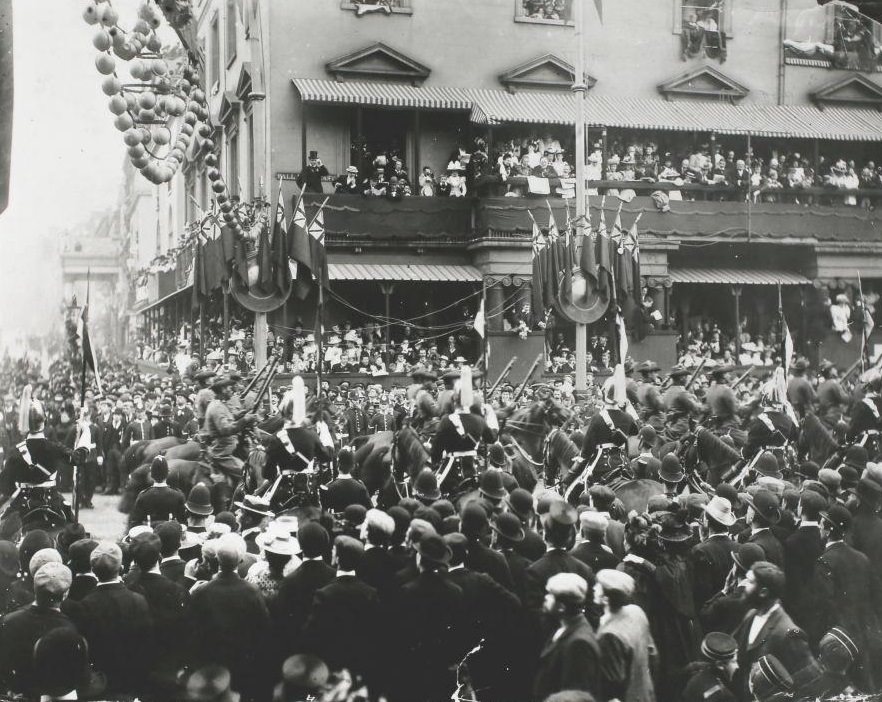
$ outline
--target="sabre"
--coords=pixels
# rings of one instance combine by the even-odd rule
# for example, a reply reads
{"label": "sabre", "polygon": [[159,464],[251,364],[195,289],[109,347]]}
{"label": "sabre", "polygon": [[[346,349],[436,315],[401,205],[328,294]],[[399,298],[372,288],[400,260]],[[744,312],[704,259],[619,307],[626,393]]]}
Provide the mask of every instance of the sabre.
{"label": "sabre", "polygon": [[491,396],[492,394],[511,371],[513,365],[517,359],[517,356],[513,356],[509,361],[494,383],[490,387],[486,393],[487,397]]}
{"label": "sabre", "polygon": [[732,390],[736,388],[753,372],[753,366],[749,366],[746,372],[739,377],[735,382],[735,383],[730,386]]}
{"label": "sabre", "polygon": [[685,390],[689,390],[692,385],[707,362],[706,356],[701,362],[689,379],[685,386]]}
{"label": "sabre", "polygon": [[541,352],[536,357],[523,381],[519,387],[512,401],[513,403],[517,402],[525,390],[528,383],[542,359],[543,355]]}

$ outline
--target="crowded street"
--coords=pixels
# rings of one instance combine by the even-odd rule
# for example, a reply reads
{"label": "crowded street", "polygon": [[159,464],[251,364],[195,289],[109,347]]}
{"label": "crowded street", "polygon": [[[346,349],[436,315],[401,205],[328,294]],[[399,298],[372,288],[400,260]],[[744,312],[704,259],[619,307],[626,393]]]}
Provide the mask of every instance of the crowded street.
{"label": "crowded street", "polygon": [[854,0],[444,0],[40,0],[0,0],[0,576],[0,701],[211,702],[866,702],[882,700],[882,256],[882,2]]}

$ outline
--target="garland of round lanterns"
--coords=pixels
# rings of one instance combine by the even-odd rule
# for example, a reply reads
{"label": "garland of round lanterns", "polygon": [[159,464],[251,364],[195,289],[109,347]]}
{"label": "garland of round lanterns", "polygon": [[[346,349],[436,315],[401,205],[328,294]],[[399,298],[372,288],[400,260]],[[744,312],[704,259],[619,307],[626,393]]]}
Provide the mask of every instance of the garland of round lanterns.
{"label": "garland of round lanterns", "polygon": [[[138,10],[138,19],[128,33],[119,24],[119,15],[109,0],[88,0],[82,15],[87,24],[97,26],[92,41],[98,52],[95,62],[98,72],[103,75],[102,90],[110,99],[108,107],[115,116],[114,125],[122,133],[131,163],[146,179],[155,184],[169,183],[182,164],[196,132],[203,138],[200,154],[224,222],[240,237],[244,231],[219,169],[204,91],[199,86],[201,73],[188,61],[175,61],[163,53],[162,43],[156,32],[162,22],[162,11],[150,0],[143,0]],[[117,58],[129,63],[129,73],[136,83],[123,83],[116,74]]]}

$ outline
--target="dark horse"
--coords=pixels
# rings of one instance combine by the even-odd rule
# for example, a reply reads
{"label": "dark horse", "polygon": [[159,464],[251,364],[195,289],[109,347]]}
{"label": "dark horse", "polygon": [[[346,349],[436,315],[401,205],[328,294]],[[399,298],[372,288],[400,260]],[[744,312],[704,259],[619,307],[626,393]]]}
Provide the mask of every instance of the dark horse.
{"label": "dark horse", "polygon": [[[131,472],[139,466],[150,463],[155,456],[162,454],[164,455],[170,448],[186,444],[185,440],[174,436],[164,438],[146,441],[141,441],[131,445],[123,452],[123,464],[127,472]],[[187,458],[193,458],[198,457],[198,451],[196,456]],[[183,458],[186,456],[178,456]]]}
{"label": "dark horse", "polygon": [[399,485],[410,481],[430,462],[430,457],[418,434],[410,425],[406,424],[400,430],[379,432],[369,437],[355,452],[356,476],[363,481],[368,490],[369,494],[377,496],[379,506],[384,508],[396,505],[402,496]]}

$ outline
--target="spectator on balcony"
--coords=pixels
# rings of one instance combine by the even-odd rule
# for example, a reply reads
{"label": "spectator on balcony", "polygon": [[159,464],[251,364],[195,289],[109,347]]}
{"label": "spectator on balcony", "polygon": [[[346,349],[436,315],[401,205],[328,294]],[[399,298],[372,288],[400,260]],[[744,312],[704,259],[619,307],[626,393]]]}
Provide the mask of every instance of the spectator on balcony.
{"label": "spectator on balcony", "polygon": [[[620,159],[618,155],[614,154],[608,159],[605,180],[610,181],[625,181],[624,175],[620,170],[619,172]],[[618,196],[620,193],[619,189],[608,189],[607,194],[613,196]]]}
{"label": "spectator on balcony", "polygon": [[322,179],[329,176],[329,171],[324,165],[319,157],[318,152],[313,150],[309,152],[308,161],[306,166],[297,178],[297,184],[305,192],[323,193]]}
{"label": "spectator on balcony", "polygon": [[373,175],[363,181],[362,186],[362,191],[363,195],[371,197],[385,197],[387,193],[388,183],[385,179],[384,170],[381,168],[377,168]]}
{"label": "spectator on balcony", "polygon": [[422,172],[419,177],[419,195],[426,197],[431,197],[436,195],[436,183],[432,169],[425,165]]}
{"label": "spectator on balcony", "polygon": [[393,201],[400,200],[411,195],[410,186],[406,180],[402,181],[397,176],[393,175],[390,179],[388,187],[386,189],[386,198]]}
{"label": "spectator on balcony", "polygon": [[783,185],[779,179],[777,170],[773,169],[770,169],[762,185],[763,191],[762,200],[766,203],[775,203],[779,201],[779,196],[775,191],[783,189]]}
{"label": "spectator on balcony", "polygon": [[340,194],[345,194],[354,195],[361,194],[362,190],[358,182],[358,168],[352,165],[346,168],[346,173],[340,176],[336,179],[334,184],[335,188],[335,193]]}
{"label": "spectator on balcony", "polygon": [[450,186],[449,197],[465,197],[467,193],[467,189],[466,180],[464,176],[464,170],[459,162],[448,165],[448,181]]}
{"label": "spectator on balcony", "polygon": [[564,160],[564,152],[560,147],[556,147],[551,151],[545,153],[551,154],[552,161],[551,165],[558,177],[565,177],[565,173],[569,173],[570,167],[568,163]]}
{"label": "spectator on balcony", "polygon": [[673,182],[681,178],[681,173],[673,167],[670,153],[666,154],[663,167],[658,175],[658,181]]}
{"label": "spectator on balcony", "polygon": [[448,178],[447,174],[441,173],[439,176],[438,183],[436,189],[436,196],[443,197],[449,197],[451,192],[451,185]]}
{"label": "spectator on balcony", "polygon": [[647,144],[644,148],[641,162],[638,167],[636,175],[639,179],[653,181],[657,179],[659,167],[659,160],[652,144]]}
{"label": "spectator on balcony", "polygon": [[527,144],[527,150],[522,159],[526,158],[526,161],[529,166],[534,169],[539,166],[542,155],[539,151],[539,142],[535,139],[530,139]]}

